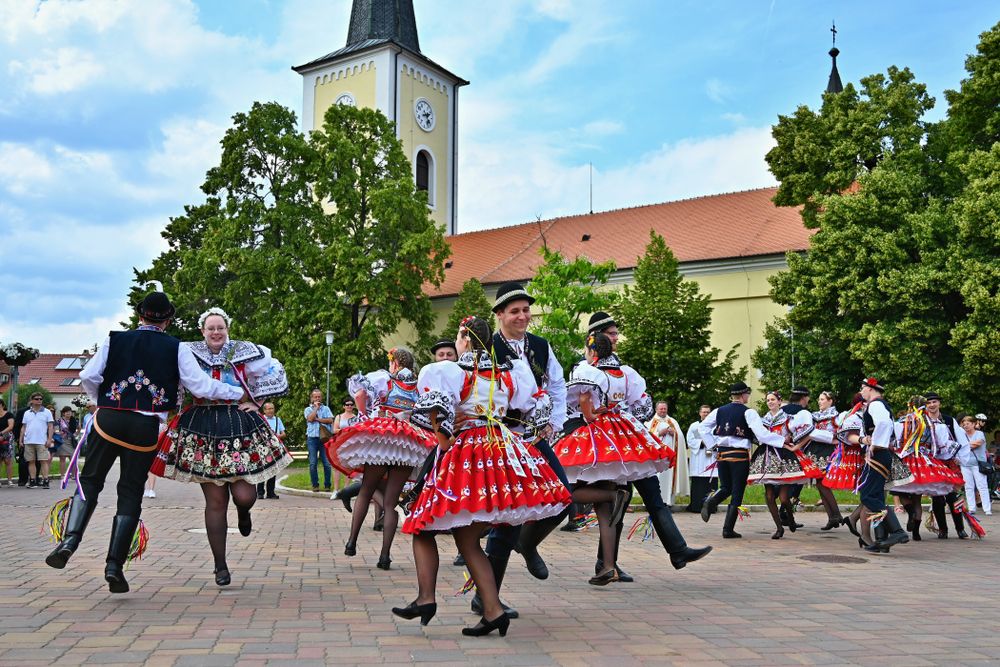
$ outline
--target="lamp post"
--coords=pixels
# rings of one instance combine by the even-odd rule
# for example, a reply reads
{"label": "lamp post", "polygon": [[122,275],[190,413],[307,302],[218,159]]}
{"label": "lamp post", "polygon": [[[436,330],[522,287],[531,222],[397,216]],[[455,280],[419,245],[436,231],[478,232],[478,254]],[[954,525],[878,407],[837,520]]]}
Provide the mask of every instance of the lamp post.
{"label": "lamp post", "polygon": [[327,347],[326,381],[326,401],[328,405],[330,401],[330,360],[331,350],[334,339],[334,332],[329,330],[325,332],[325,340]]}

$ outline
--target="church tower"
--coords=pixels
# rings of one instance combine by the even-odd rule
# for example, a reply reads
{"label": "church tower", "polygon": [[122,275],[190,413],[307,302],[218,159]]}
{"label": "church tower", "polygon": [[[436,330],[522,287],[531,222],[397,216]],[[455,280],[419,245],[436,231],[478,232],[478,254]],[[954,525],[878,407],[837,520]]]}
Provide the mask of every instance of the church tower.
{"label": "church tower", "polygon": [[346,46],[293,69],[303,77],[303,129],[308,133],[321,127],[325,111],[333,104],[346,104],[378,109],[394,122],[397,134],[412,165],[417,186],[427,191],[432,218],[450,235],[457,231],[457,149],[458,89],[469,83],[425,57],[420,49],[412,0],[353,0]]}

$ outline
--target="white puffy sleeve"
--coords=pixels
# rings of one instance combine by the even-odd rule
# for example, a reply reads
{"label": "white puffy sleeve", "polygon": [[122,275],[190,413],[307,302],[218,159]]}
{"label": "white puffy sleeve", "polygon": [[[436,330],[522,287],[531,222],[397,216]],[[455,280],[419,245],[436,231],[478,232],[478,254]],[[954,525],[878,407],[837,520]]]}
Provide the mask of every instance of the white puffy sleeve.
{"label": "white puffy sleeve", "polygon": [[634,369],[627,365],[622,365],[621,369],[626,377],[626,396],[624,402],[629,412],[638,419],[642,421],[648,420],[652,417],[654,410],[651,397],[646,392],[647,385],[645,379]]}
{"label": "white puffy sleeve", "polygon": [[[962,449],[962,442],[951,438],[951,433],[946,425],[942,423],[936,423],[934,426],[934,436],[937,446],[937,450],[933,455],[942,460],[949,460],[955,457]],[[964,438],[964,448],[968,451],[968,439]]]}
{"label": "white puffy sleeve", "polygon": [[381,369],[367,374],[357,373],[347,379],[347,391],[350,396],[355,397],[361,390],[365,391],[368,397],[368,406],[357,406],[360,412],[369,412],[384,399],[388,392],[390,377],[388,371]]}
{"label": "white puffy sleeve", "polygon": [[851,414],[844,412],[836,419],[840,424],[836,436],[837,440],[845,444],[850,444],[849,436],[859,434],[863,425],[861,416],[857,413]]}
{"label": "white puffy sleeve", "polygon": [[433,430],[433,424],[430,417],[432,412],[436,411],[438,429],[450,437],[454,432],[455,407],[461,400],[461,391],[466,373],[453,361],[442,361],[423,366],[416,381],[419,397],[410,416],[411,423],[429,430]]}
{"label": "white puffy sleeve", "polygon": [[807,437],[814,435],[815,429],[815,424],[812,414],[807,410],[801,410],[791,418],[789,426],[792,436],[793,443],[797,443]]}
{"label": "white puffy sleeve", "polygon": [[569,381],[566,385],[566,404],[569,412],[578,412],[581,396],[585,394],[590,394],[595,407],[603,404],[607,388],[607,380],[604,373],[588,363],[580,361],[571,371]]}
{"label": "white puffy sleeve", "polygon": [[265,346],[257,345],[263,353],[262,358],[246,363],[244,367],[248,387],[253,398],[259,403],[267,399],[285,395],[289,390],[287,378],[283,365],[272,356],[270,349]]}

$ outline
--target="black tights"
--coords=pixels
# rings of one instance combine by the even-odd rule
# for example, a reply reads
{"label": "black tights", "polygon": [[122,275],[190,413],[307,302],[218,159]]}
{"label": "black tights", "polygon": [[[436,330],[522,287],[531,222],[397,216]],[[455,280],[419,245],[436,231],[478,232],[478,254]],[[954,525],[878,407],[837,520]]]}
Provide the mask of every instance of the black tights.
{"label": "black tights", "polygon": [[228,525],[227,514],[230,495],[238,511],[247,512],[252,508],[257,499],[256,486],[242,480],[220,485],[202,482],[201,486],[206,503],[205,508],[205,526],[216,570],[228,569],[226,558],[226,546]]}
{"label": "black tights", "polygon": [[386,478],[383,496],[384,518],[380,559],[388,559],[398,524],[398,513],[393,508],[412,469],[407,466],[366,465],[363,472],[360,491],[352,515],[352,522],[348,544],[355,545],[362,526],[368,512],[368,506],[384,478]]}
{"label": "black tights", "polygon": [[780,498],[781,507],[785,509],[792,521],[794,521],[790,499],[790,493],[792,489],[790,485],[778,485],[767,484],[765,487],[765,496],[767,507],[778,530],[782,532],[783,528],[776,500]]}
{"label": "black tights", "polygon": [[604,569],[599,574],[615,569],[617,565],[615,557],[616,535],[616,527],[611,524],[612,514],[616,497],[616,486],[610,482],[598,482],[584,485],[578,484],[572,494],[572,501],[581,504],[593,504],[598,521],[600,537],[600,544]]}

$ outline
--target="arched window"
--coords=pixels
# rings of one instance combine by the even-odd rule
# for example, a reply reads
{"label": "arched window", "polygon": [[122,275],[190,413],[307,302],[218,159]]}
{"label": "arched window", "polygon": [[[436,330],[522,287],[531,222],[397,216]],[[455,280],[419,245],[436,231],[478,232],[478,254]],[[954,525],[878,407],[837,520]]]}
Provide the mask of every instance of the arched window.
{"label": "arched window", "polygon": [[433,169],[433,160],[427,150],[418,150],[415,161],[415,183],[418,190],[426,191],[428,195],[428,204],[434,206]]}

